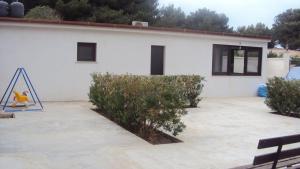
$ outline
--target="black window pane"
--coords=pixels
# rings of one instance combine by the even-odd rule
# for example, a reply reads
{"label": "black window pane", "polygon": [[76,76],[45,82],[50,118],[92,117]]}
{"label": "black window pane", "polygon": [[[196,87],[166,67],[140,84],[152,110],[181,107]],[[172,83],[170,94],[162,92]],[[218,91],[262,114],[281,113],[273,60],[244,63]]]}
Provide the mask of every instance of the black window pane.
{"label": "black window pane", "polygon": [[151,75],[163,75],[164,65],[164,47],[162,46],[151,46]]}
{"label": "black window pane", "polygon": [[96,61],[96,43],[78,43],[77,48],[78,48],[77,51],[77,60],[80,61]]}
{"label": "black window pane", "polygon": [[228,58],[228,49],[218,45],[214,45],[213,52],[213,72],[216,73],[225,73],[227,72]]}

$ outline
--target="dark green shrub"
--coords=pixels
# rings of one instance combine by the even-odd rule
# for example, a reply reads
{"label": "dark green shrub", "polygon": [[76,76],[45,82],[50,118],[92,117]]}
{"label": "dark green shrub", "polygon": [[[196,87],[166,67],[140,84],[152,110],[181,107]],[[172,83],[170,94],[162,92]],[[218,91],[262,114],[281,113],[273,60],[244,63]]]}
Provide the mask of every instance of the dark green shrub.
{"label": "dark green shrub", "polygon": [[300,56],[293,56],[295,57],[291,57],[291,64],[296,66],[300,66]]}
{"label": "dark green shrub", "polygon": [[[185,126],[180,120],[182,115],[186,114],[186,110],[184,109],[187,99],[187,95],[194,104],[199,102],[199,96],[203,86],[201,83],[202,78],[195,76],[145,76],[123,75],[112,75],[108,74],[104,75],[98,74],[92,74],[93,82],[90,88],[89,99],[102,112],[123,126],[129,129],[137,132],[143,137],[150,137],[154,134],[154,130],[163,129],[170,132],[174,135],[176,135],[184,130]],[[194,90],[201,90],[197,92]],[[192,89],[187,89],[189,87]]]}
{"label": "dark green shrub", "polygon": [[280,114],[287,115],[300,114],[300,81],[298,80],[293,80],[287,81],[282,78],[274,77],[276,78],[269,79],[267,85],[268,94],[265,103],[273,110]]}
{"label": "dark green shrub", "polygon": [[267,56],[269,58],[283,58],[283,54],[282,53],[280,54],[275,53],[271,51],[270,51]]}
{"label": "dark green shrub", "polygon": [[201,100],[200,95],[202,92],[204,85],[203,83],[204,79],[203,77],[195,75],[190,76],[186,75],[184,75],[180,77],[183,84],[185,93],[184,93],[189,103],[189,106],[192,107],[197,107],[198,104]]}
{"label": "dark green shrub", "polygon": [[197,107],[198,103],[201,101],[201,97],[200,96],[202,92],[204,85],[203,83],[204,79],[204,78],[198,75],[179,75],[177,76],[159,76],[163,79],[168,82],[174,81],[179,84],[183,91],[183,95],[185,96],[188,107]]}

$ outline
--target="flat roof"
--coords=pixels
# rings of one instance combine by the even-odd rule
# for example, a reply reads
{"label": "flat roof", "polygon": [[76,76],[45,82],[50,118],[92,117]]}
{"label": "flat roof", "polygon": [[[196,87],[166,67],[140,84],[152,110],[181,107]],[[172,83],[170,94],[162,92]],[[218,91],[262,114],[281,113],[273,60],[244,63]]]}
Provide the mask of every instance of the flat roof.
{"label": "flat roof", "polygon": [[149,27],[136,26],[121,24],[99,23],[93,22],[71,21],[56,20],[28,19],[22,18],[4,17],[0,17],[0,22],[5,22],[24,23],[41,24],[62,25],[83,26],[95,27],[106,28],[110,28],[131,29],[135,30],[152,31],[168,32],[183,33],[197,34],[208,35],[223,36],[236,37],[247,38],[258,39],[271,40],[271,36],[253,35],[240,34],[236,33],[220,32],[216,32],[199,30],[185,29],[176,28],[156,27],[149,26]]}

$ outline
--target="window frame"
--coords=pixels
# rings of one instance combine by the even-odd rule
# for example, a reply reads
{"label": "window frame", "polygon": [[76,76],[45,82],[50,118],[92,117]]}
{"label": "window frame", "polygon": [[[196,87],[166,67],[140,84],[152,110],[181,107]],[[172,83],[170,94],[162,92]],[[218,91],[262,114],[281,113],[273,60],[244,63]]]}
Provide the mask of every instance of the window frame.
{"label": "window frame", "polygon": [[[77,62],[94,62],[98,61],[96,60],[97,50],[97,43],[91,42],[77,42]],[[80,60],[79,53],[79,48],[83,46],[84,47],[92,47],[92,60]]]}
{"label": "window frame", "polygon": [[[262,64],[262,47],[242,46],[231,45],[217,44],[213,44],[213,46],[212,51],[213,49],[212,56],[212,75],[223,76],[261,76]],[[228,52],[227,66],[227,72],[216,72],[214,71],[215,55],[215,47],[227,48]],[[233,72],[234,68],[234,62],[232,61],[234,58],[234,50],[245,50],[244,61],[244,72],[242,73],[235,73]],[[247,72],[248,62],[248,52],[250,52],[251,51],[258,51],[258,71],[256,72]]]}

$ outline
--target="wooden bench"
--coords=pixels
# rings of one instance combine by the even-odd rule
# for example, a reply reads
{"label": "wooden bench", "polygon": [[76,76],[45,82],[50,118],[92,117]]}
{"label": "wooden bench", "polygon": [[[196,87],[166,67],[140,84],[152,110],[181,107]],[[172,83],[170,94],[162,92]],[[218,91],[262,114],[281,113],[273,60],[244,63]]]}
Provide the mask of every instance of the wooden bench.
{"label": "wooden bench", "polygon": [[258,147],[258,149],[262,149],[266,148],[277,147],[277,151],[276,152],[260,155],[254,157],[253,164],[251,165],[242,166],[233,168],[234,169],[274,169],[279,168],[296,169],[300,169],[300,148],[296,148],[284,150],[282,150],[283,145],[286,145],[296,143],[300,143],[300,134],[296,135],[292,135],[288,136],[265,139],[263,139],[259,140]]}

